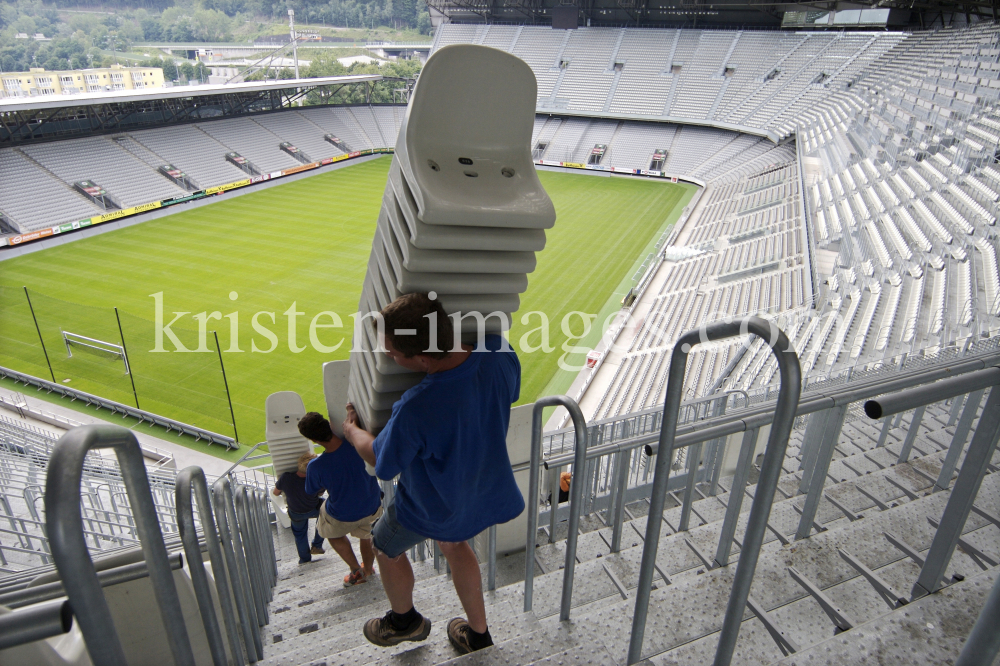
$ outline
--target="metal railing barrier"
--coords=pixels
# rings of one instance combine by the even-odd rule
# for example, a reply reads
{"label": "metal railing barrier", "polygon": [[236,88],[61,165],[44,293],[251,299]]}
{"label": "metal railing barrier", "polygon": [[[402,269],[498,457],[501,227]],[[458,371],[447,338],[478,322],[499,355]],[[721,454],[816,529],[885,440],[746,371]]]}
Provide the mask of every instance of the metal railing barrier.
{"label": "metal railing barrier", "polygon": [[[902,391],[865,402],[864,410],[870,418],[881,418],[965,394],[970,394],[969,403],[974,411],[979,402],[972,399],[973,395],[987,388],[990,392],[978,423],[933,540],[911,594],[912,601],[940,589],[948,566],[990,463],[1000,432],[1000,390],[995,389],[1000,383],[1000,367],[991,367],[979,371]],[[933,491],[946,489],[965,444],[965,437],[954,437],[942,465],[942,469]]]}
{"label": "metal railing barrier", "polygon": [[[0,595],[0,605],[13,609],[67,596],[61,580],[9,592]],[[146,563],[142,561],[96,572],[102,587],[107,587],[148,577],[149,573]],[[183,565],[183,556],[179,553],[170,553],[169,560],[171,571],[181,569]]]}
{"label": "metal railing barrier", "polygon": [[497,526],[494,524],[488,528],[488,562],[487,589],[493,592],[496,588],[496,568],[497,564],[496,555],[497,531]]}
{"label": "metal railing barrier", "polygon": [[[673,450],[679,447],[676,435],[688,354],[699,342],[715,341],[745,335],[749,332],[765,340],[777,360],[780,373],[779,393],[759,478],[751,509],[715,658],[716,666],[729,666],[742,620],[779,477],[801,390],[801,373],[798,358],[785,334],[773,324],[758,317],[750,317],[740,321],[712,323],[686,333],[676,342],[672,353],[652,488],[627,663],[634,664],[640,661],[661,526]],[[722,432],[697,441],[720,437]],[[708,427],[700,435],[711,432],[714,428]]]}
{"label": "metal railing barrier", "polygon": [[[531,459],[529,470],[528,519],[525,560],[524,609],[527,613],[532,607],[534,568],[534,549],[537,538],[538,504],[540,476],[542,426],[543,408],[553,406],[563,406],[569,412],[575,427],[574,473],[578,476],[570,486],[570,510],[560,613],[560,621],[569,620],[572,597],[573,578],[575,567],[579,523],[584,495],[583,471],[586,464],[588,436],[586,421],[576,401],[566,396],[549,396],[540,399],[534,404],[532,420]],[[558,480],[551,490],[553,499],[551,514],[554,519],[558,502]]]}
{"label": "metal railing barrier", "polygon": [[56,443],[49,462],[45,496],[46,524],[52,555],[93,661],[103,665],[126,666],[126,659],[85,540],[81,503],[81,483],[86,454],[93,449],[113,448],[117,456],[154,591],[175,663],[179,666],[193,666],[194,658],[151,492],[142,453],[134,434],[125,428],[107,425],[85,425],[67,432]]}
{"label": "metal railing barrier", "polygon": [[226,561],[226,567],[229,572],[248,661],[252,663],[263,659],[263,645],[257,620],[257,613],[250,586],[250,581],[233,499],[232,485],[229,478],[224,476],[219,478],[213,485],[213,499]]}
{"label": "metal railing barrier", "polygon": [[191,466],[181,471],[177,476],[175,492],[179,532],[188,561],[188,568],[202,618],[213,662],[217,666],[227,666],[226,652],[206,573],[196,530],[192,497],[192,488],[196,496],[201,526],[208,552],[219,601],[224,619],[234,662],[240,662],[242,657],[223,556],[213,514],[212,503],[204,472],[201,467]]}

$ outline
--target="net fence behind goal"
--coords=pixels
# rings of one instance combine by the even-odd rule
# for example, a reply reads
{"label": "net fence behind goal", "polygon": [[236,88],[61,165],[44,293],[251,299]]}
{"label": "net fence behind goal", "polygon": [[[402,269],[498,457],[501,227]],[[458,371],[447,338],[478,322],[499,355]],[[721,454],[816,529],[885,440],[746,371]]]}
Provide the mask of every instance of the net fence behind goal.
{"label": "net fence behind goal", "polygon": [[172,330],[186,349],[206,348],[201,353],[155,352],[156,329],[154,322],[109,307],[89,306],[52,297],[33,290],[3,288],[0,294],[0,345],[0,365],[48,379],[62,384],[186,423],[227,435],[234,433],[220,355],[210,331],[204,346],[198,331],[173,325]]}

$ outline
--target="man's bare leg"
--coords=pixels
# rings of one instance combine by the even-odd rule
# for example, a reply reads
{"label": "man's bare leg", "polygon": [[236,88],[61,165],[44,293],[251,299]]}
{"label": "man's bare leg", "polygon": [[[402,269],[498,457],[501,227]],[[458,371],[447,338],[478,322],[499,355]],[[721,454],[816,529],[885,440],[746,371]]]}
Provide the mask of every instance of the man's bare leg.
{"label": "man's bare leg", "polygon": [[440,548],[450,565],[453,582],[457,593],[467,616],[467,620],[473,631],[481,634],[487,631],[487,624],[484,599],[482,590],[481,573],[477,557],[469,544],[465,541],[456,543],[438,542]]}
{"label": "man's bare leg", "polygon": [[366,577],[374,574],[374,568],[375,552],[373,546],[373,541],[370,539],[360,539],[360,543],[359,545],[361,552],[364,569],[364,574]]}
{"label": "man's bare leg", "polygon": [[391,608],[395,613],[402,615],[414,608],[413,601],[414,574],[411,565],[405,552],[394,558],[390,558],[380,551],[376,551],[380,574],[385,592],[390,602]]}
{"label": "man's bare leg", "polygon": [[338,538],[329,538],[328,540],[331,546],[350,568],[351,573],[357,571],[360,567],[349,539],[347,536]]}

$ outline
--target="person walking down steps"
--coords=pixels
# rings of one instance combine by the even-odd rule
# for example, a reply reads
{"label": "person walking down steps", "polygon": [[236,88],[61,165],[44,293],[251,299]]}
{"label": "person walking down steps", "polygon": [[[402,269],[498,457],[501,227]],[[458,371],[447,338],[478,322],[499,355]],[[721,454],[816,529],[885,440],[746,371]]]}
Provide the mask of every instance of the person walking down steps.
{"label": "person walking down steps", "polygon": [[[344,586],[350,586],[367,582],[367,578],[374,573],[374,553],[372,545],[372,526],[382,514],[381,493],[376,478],[366,472],[364,462],[352,446],[343,444],[342,440],[334,434],[328,420],[318,413],[309,411],[297,424],[300,434],[324,448],[324,453],[308,463],[305,481],[305,492],[312,493],[327,492],[327,499],[318,512],[317,532],[328,540],[331,546],[350,568],[351,573],[344,577]],[[348,535],[359,539],[363,566],[358,563]]]}
{"label": "person walking down steps", "polygon": [[[514,478],[506,446],[511,404],[519,398],[520,366],[516,355],[499,335],[486,335],[481,349],[463,345],[441,352],[430,340],[441,341],[441,347],[452,347],[453,327],[440,304],[423,293],[403,295],[382,309],[387,355],[404,368],[427,373],[422,382],[406,391],[392,409],[391,417],[377,437],[360,427],[357,413],[349,403],[343,436],[376,471],[378,478],[389,480],[399,475],[396,492],[373,531],[380,575],[392,609],[383,617],[366,622],[364,636],[375,645],[386,646],[427,639],[432,623],[415,609],[413,602],[414,574],[405,551],[428,538],[436,539],[451,568],[453,583],[468,618],[453,618],[446,630],[451,644],[463,655],[493,645],[488,627],[478,558],[467,541],[491,526],[514,519],[526,506]],[[436,321],[436,338],[431,338],[431,320]]]}
{"label": "person walking down steps", "polygon": [[317,494],[310,494],[305,491],[305,482],[308,463],[317,456],[310,452],[302,455],[298,460],[298,466],[296,472],[286,472],[280,476],[272,492],[276,497],[284,493],[292,531],[299,557],[299,565],[312,561],[312,555],[324,554],[323,544],[324,540],[317,527],[311,547],[308,538],[308,523],[310,518],[317,519],[323,503],[322,490]]}

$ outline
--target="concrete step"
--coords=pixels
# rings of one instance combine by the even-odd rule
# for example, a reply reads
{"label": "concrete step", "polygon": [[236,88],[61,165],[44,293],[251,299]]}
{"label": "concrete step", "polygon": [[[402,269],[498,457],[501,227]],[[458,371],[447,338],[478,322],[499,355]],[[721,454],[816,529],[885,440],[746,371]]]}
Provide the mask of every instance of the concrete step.
{"label": "concrete step", "polygon": [[[772,542],[762,548],[751,594],[768,612],[805,598],[807,593],[787,575],[787,566],[793,566],[824,590],[858,577],[855,571],[840,559],[836,549],[843,548],[860,558],[869,567],[880,569],[903,560],[904,556],[881,536],[885,530],[900,535],[918,550],[929,548],[934,533],[925,516],[941,516],[949,494],[941,492],[885,511],[871,512],[863,519],[785,546]],[[718,631],[731,588],[734,565],[675,581],[673,585],[660,587],[652,593],[643,657],[655,656]],[[626,654],[634,600],[607,600],[600,610],[584,615],[574,615],[570,622],[585,633],[592,632],[600,638],[616,661],[621,662]],[[1000,501],[1000,475],[989,475],[984,481],[978,498],[982,506],[996,506]],[[957,550],[952,570],[963,569],[966,576],[976,572],[975,565]],[[967,522],[965,532],[972,532],[986,526],[986,522],[973,513]],[[993,553],[1000,551],[999,540],[993,531]],[[578,575],[574,596],[583,579]],[[556,620],[543,620],[543,625]]]}
{"label": "concrete step", "polygon": [[491,666],[495,664],[532,664],[549,656],[565,652],[575,647],[577,643],[559,631],[550,631],[539,627],[538,630],[501,642],[495,642],[493,647],[466,655],[459,656],[442,662],[440,666]]}
{"label": "concrete step", "polygon": [[[323,588],[324,582],[317,582],[313,588],[313,596],[307,596],[296,601],[288,601],[283,594],[276,595],[272,608],[272,626],[277,631],[284,627],[296,626],[339,614],[386,600],[381,578],[377,573],[366,582],[350,588],[344,588],[340,578],[327,582],[328,588]],[[419,601],[430,600],[443,593],[447,593],[455,591],[449,575],[441,574],[437,576],[425,578],[417,582],[416,588],[419,592]]]}
{"label": "concrete step", "polygon": [[[428,609],[418,609],[433,622],[431,633],[427,640],[416,643],[407,643],[391,648],[378,647],[366,641],[359,625],[356,634],[344,635],[337,643],[327,647],[328,653],[324,657],[319,645],[311,657],[297,663],[312,666],[356,666],[360,664],[405,664],[409,666],[428,666],[450,660],[459,656],[448,640],[446,632],[447,624],[452,618],[465,615],[460,604],[455,603]],[[537,619],[531,614],[521,613],[506,601],[487,605],[491,634],[496,642],[505,642],[520,636],[536,632],[540,627]],[[361,640],[350,647],[346,646],[347,641],[358,636]],[[291,661],[283,661],[279,663],[295,663]]]}
{"label": "concrete step", "polygon": [[[835,637],[835,626],[812,597],[807,596],[770,611],[770,615],[777,626],[798,645],[800,651],[818,642]],[[852,620],[855,626],[849,633],[857,631],[862,625],[893,612],[862,577],[856,577],[824,589],[824,593]],[[733,662],[747,666],[762,666],[780,659],[784,656],[759,619],[752,615],[742,623]],[[718,643],[718,633],[713,633],[652,658],[653,663],[662,666],[712,662]],[[919,574],[919,567],[911,560],[901,560],[875,570],[878,575],[897,590],[907,592]],[[952,562],[972,577],[983,573],[966,557],[959,552]],[[966,535],[966,539],[983,532],[994,532],[991,525]]]}
{"label": "concrete step", "polygon": [[[300,629],[294,629],[281,636],[281,640],[265,647],[265,663],[279,665],[292,665],[311,662],[322,657],[367,644],[361,632],[364,623],[374,617],[382,617],[389,609],[389,604],[383,594],[381,601],[341,613],[320,618]],[[415,608],[435,621],[445,614],[452,613],[448,618],[463,614],[457,597],[418,601],[415,589]],[[495,613],[493,607],[500,603],[508,604],[508,601],[486,598],[489,621],[510,609],[506,605]]]}
{"label": "concrete step", "polygon": [[[876,506],[874,502],[858,490],[859,486],[890,507],[909,500],[903,490],[884,479],[889,477],[917,495],[928,492],[932,484],[926,477],[913,470],[918,469],[931,478],[937,478],[944,452],[939,452],[923,459],[877,471],[856,480],[827,487],[826,492],[836,501],[861,516]],[[709,559],[714,557],[722,524],[720,518],[714,522],[702,525],[683,533],[673,533],[667,524],[662,526],[658,563],[669,576],[704,567],[703,563],[684,541],[689,540]],[[793,537],[801,515],[794,509],[804,504],[804,495],[774,502],[769,522],[788,538]],[[580,563],[601,559],[608,563],[612,531],[608,528],[599,532],[581,535],[578,543],[577,558]],[[623,528],[622,550],[618,557],[637,565],[632,549],[640,550],[645,530],[646,518],[626,522]],[[535,553],[549,570],[555,572],[562,567],[565,559],[565,542],[538,547]],[[842,512],[825,498],[820,504],[816,520],[826,529],[831,529],[848,520]],[[745,497],[732,551],[732,559],[738,554],[752,502],[749,497]],[[708,498],[694,504],[714,503],[723,506],[716,498]],[[764,543],[778,540],[776,535],[768,531]],[[536,587],[541,578],[536,576]],[[548,614],[536,609],[543,616]]]}
{"label": "concrete step", "polygon": [[[355,595],[345,598],[343,602],[332,606],[317,605],[310,615],[299,614],[292,622],[272,619],[272,624],[268,626],[272,644],[280,644],[280,650],[284,653],[316,642],[317,637],[310,634],[318,633],[322,636],[327,636],[348,624],[360,631],[363,622],[373,617],[383,616],[390,607],[381,584],[369,583],[372,587],[364,591],[357,589]],[[428,587],[417,584],[413,592],[414,605],[422,614],[440,606],[453,607],[460,605],[453,585],[449,579],[445,584],[438,584]],[[488,594],[486,598],[488,605],[495,601]],[[280,614],[273,614],[271,618],[280,618]],[[290,663],[283,659],[280,663]]]}
{"label": "concrete step", "polygon": [[[624,525],[622,553],[610,554],[611,531],[596,514],[584,518],[579,542],[571,622],[559,623],[557,617],[561,588],[565,542],[539,546],[534,553],[549,574],[536,573],[533,614],[522,614],[523,586],[519,581],[486,595],[495,647],[459,658],[444,636],[447,620],[463,613],[449,577],[435,572],[430,561],[416,564],[415,606],[435,623],[430,640],[386,650],[366,643],[360,630],[366,620],[383,615],[389,606],[378,578],[359,588],[343,588],[340,581],[348,568],[328,549],[329,565],[299,567],[286,545],[269,626],[265,630],[267,664],[431,664],[624,663],[648,506],[643,501],[628,506],[635,518]],[[794,566],[833,597],[858,622],[872,622],[889,610],[868,584],[836,555],[836,547],[845,547],[907,595],[919,569],[881,536],[882,530],[895,532],[919,550],[928,548],[934,532],[924,516],[940,517],[948,493],[926,496],[939,469],[954,428],[947,428],[949,409],[928,410],[909,464],[895,465],[906,427],[891,430],[884,448],[875,448],[882,426],[861,421],[846,423],[825,492],[864,518],[851,523],[836,506],[823,499],[816,519],[825,529],[807,541],[782,546],[770,532],[763,548],[752,595],[804,645],[834,631],[817,604],[787,574],[787,566]],[[674,583],[668,586],[656,576],[644,653],[658,663],[695,663],[714,653],[719,623],[730,591],[734,566],[709,571],[684,541],[688,540],[710,558],[714,555],[728,494],[724,484],[718,497],[703,496],[693,503],[692,529],[679,535],[664,524],[657,561]],[[787,536],[794,534],[804,496],[794,497],[799,481],[797,449],[791,443],[770,523]],[[751,663],[768,663],[782,656],[759,620],[747,611],[738,647]],[[966,525],[967,539],[993,557],[1000,555],[1000,530],[973,514]],[[987,476],[978,503],[986,508],[1000,503],[1000,475]],[[969,577],[980,569],[958,548],[952,566]],[[752,499],[745,496],[736,541],[741,541]],[[665,518],[679,519],[679,505],[665,511]],[[520,581],[523,560],[508,573]],[[557,525],[556,538],[565,537],[566,522]],[[875,497],[887,510],[883,511],[858,488]],[[730,564],[735,564],[740,548],[734,543]]]}
{"label": "concrete step", "polygon": [[867,663],[890,664],[901,666],[952,663],[960,652],[999,571],[992,569],[912,603],[842,634],[825,640],[777,662],[783,666],[800,665]]}

